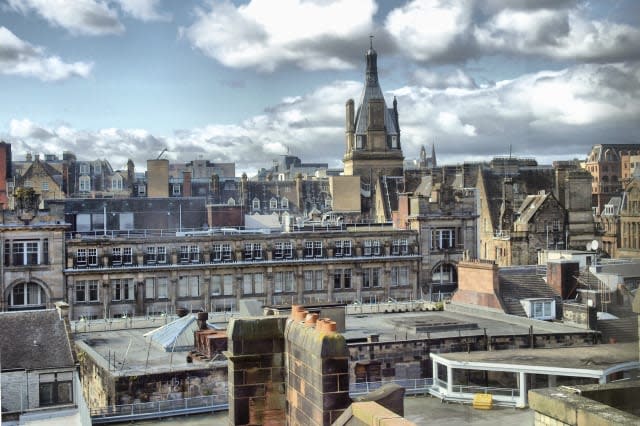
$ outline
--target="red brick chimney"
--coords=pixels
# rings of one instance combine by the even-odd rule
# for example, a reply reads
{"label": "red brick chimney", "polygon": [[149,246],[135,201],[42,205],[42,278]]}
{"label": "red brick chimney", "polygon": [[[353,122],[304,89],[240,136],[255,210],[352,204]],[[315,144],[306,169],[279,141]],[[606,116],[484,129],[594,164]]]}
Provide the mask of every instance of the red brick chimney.
{"label": "red brick chimney", "polygon": [[191,177],[192,175],[190,171],[184,171],[183,174],[183,196],[186,197],[191,197],[192,195],[192,190]]}
{"label": "red brick chimney", "polygon": [[471,261],[461,261],[458,265],[458,289],[452,298],[452,302],[480,306],[494,309],[503,310],[499,297],[499,284],[498,267],[495,262],[488,260],[473,260]]}

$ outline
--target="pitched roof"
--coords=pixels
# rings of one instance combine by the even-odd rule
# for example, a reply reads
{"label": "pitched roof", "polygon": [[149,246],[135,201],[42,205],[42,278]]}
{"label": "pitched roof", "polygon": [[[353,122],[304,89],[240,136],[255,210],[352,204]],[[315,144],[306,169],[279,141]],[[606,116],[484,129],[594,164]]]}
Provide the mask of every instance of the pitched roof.
{"label": "pitched roof", "polygon": [[60,319],[58,312],[54,309],[47,310],[12,312],[0,312],[0,345],[1,357],[0,361],[2,370],[23,369],[67,368],[75,365],[71,348],[71,344],[64,321]]}
{"label": "pitched roof", "polygon": [[520,267],[516,268],[499,268],[500,297],[505,308],[505,313],[520,316],[527,316],[520,302],[522,300],[530,298],[554,298],[559,297],[551,287],[546,282],[542,275],[538,274],[536,267]]}

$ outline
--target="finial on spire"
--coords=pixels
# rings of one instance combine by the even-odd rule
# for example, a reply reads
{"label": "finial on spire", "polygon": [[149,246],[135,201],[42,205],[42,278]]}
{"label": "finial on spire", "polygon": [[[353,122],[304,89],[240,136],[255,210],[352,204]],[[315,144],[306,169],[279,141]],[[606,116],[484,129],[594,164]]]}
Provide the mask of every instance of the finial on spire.
{"label": "finial on spire", "polygon": [[372,41],[373,41],[374,36],[372,35],[368,36],[370,37],[370,48],[373,49]]}

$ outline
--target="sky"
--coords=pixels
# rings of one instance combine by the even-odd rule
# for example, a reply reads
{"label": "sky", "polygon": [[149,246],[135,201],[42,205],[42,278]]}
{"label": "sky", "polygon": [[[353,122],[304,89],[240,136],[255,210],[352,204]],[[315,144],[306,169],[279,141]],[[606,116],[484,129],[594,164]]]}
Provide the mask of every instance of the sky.
{"label": "sky", "polygon": [[14,160],[23,160],[26,153],[57,154],[72,150],[80,160],[108,159],[114,169],[124,169],[130,157],[140,172],[146,169],[146,161],[160,156],[179,163],[203,158],[215,162],[235,162],[237,173],[253,174],[287,152],[307,162],[323,162],[340,169],[345,149],[345,105],[348,99],[358,100],[364,84],[365,56],[371,38],[378,55],[379,80],[388,105],[397,98],[403,152],[406,159],[416,159],[422,146],[429,152],[434,144],[439,164],[486,160],[499,156],[535,157],[543,165],[556,160],[585,159],[592,145],[600,143],[640,143],[640,2],[636,0],[384,0],[99,0],[0,0],[0,139],[11,143]]}

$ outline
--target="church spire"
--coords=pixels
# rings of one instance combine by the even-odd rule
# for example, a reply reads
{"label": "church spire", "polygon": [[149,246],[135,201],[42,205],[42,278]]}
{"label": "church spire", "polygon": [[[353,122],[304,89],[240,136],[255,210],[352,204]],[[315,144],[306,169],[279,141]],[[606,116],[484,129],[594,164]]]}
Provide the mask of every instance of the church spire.
{"label": "church spire", "polygon": [[377,63],[377,52],[374,50],[372,42],[373,40],[373,34],[370,37],[370,49],[367,51],[366,56],[367,67],[366,68],[366,86],[373,86],[378,84]]}

